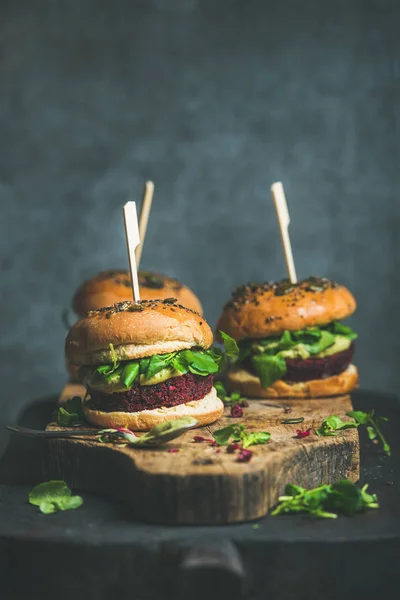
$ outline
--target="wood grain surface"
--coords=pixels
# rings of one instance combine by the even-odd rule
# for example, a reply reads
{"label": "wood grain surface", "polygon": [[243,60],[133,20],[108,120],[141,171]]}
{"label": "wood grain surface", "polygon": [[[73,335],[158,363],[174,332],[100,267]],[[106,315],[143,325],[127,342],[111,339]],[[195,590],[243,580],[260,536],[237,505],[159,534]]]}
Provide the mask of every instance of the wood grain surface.
{"label": "wood grain surface", "polygon": [[[344,418],[346,412],[352,409],[350,396],[313,400],[252,400],[241,418],[233,420],[227,407],[223,417],[211,426],[190,431],[181,437],[158,449],[135,449],[119,445],[99,443],[90,438],[82,439],[49,439],[42,459],[45,478],[63,478],[75,489],[92,491],[116,498],[128,504],[133,518],[143,521],[170,524],[220,524],[253,520],[265,515],[275,503],[289,481],[309,488],[324,483],[330,483],[344,477],[356,482],[359,477],[359,446],[357,429],[342,431],[337,437],[318,437],[314,430],[327,415],[337,414]],[[271,432],[270,444],[250,447],[254,455],[249,463],[237,463],[237,455],[227,453],[225,447],[215,448],[206,443],[193,442],[194,434],[210,438],[213,431],[234,422],[241,422],[250,430]],[[61,394],[60,401],[77,394],[83,395],[84,387],[69,383]],[[296,429],[312,428],[311,435],[302,439],[296,438]],[[282,419],[305,417],[302,424],[281,424]],[[285,413],[284,406],[292,407],[290,414]],[[179,452],[170,453],[169,448],[178,448]],[[47,427],[60,429],[54,422]]]}

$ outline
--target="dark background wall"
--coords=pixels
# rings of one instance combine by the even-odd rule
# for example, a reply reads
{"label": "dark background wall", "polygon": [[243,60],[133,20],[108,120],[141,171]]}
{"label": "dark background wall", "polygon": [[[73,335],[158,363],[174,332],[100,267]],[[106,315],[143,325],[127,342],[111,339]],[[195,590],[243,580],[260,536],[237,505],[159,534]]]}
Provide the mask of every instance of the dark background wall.
{"label": "dark background wall", "polygon": [[0,424],[14,420],[21,406],[34,399],[58,392],[65,381],[61,314],[81,280],[104,268],[127,266],[121,206],[128,199],[140,200],[145,179],[155,180],[156,194],[141,266],[175,275],[194,289],[203,300],[209,321],[213,324],[232,287],[246,281],[282,278],[285,269],[269,188],[273,181],[283,179],[292,218],[291,234],[298,276],[326,275],[350,286],[360,305],[351,323],[361,333],[356,351],[363,387],[396,391],[400,380],[398,364],[398,312],[399,270],[396,264],[396,238],[399,227],[399,164],[397,123],[399,115],[399,3],[381,0],[306,1],[226,0],[2,0],[0,7],[0,157],[2,332]]}

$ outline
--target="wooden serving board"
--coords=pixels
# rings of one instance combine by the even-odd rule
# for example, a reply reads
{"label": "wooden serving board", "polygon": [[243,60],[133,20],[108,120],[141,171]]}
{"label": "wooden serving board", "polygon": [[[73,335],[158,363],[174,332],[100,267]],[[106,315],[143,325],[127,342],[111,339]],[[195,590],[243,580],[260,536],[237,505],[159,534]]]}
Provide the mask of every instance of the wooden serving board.
{"label": "wooden serving board", "polygon": [[[89,437],[85,439],[52,439],[46,441],[42,467],[45,479],[64,479],[74,489],[97,492],[129,504],[132,518],[147,522],[170,524],[213,524],[232,523],[257,519],[265,515],[276,503],[286,484],[290,482],[306,487],[313,487],[323,483],[331,483],[345,477],[355,482],[359,477],[359,445],[357,429],[344,430],[338,437],[319,437],[312,432],[310,436],[302,439],[296,438],[296,429],[317,428],[327,415],[337,414],[343,417],[352,407],[350,396],[313,400],[252,400],[244,411],[243,419],[234,419],[254,431],[269,431],[272,435],[269,445],[252,446],[253,456],[249,463],[238,463],[236,454],[228,454],[225,447],[215,448],[206,443],[193,442],[195,434],[210,438],[211,432],[234,422],[227,407],[223,417],[211,426],[193,430],[157,449],[135,449],[119,445],[98,443]],[[69,383],[62,392],[60,403],[75,395],[84,395],[84,387]],[[303,424],[281,424],[282,419],[305,417]],[[293,407],[290,415],[284,412],[283,405]],[[53,422],[47,428],[62,429]],[[179,448],[179,452],[169,453],[169,448]]]}

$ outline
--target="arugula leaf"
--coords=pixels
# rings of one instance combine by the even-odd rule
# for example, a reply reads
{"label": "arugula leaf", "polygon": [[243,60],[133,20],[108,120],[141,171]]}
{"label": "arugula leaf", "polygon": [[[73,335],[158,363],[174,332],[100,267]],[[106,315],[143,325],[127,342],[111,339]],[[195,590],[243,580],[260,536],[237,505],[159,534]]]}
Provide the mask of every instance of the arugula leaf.
{"label": "arugula leaf", "polygon": [[346,337],[351,340],[357,340],[358,334],[349,327],[337,321],[333,321],[328,326],[327,324],[326,329],[335,335],[341,335]]}
{"label": "arugula leaf", "polygon": [[243,425],[234,423],[218,430],[214,431],[212,435],[213,435],[215,441],[220,445],[227,445],[231,437],[232,437],[234,441],[240,441],[240,432],[245,429]]}
{"label": "arugula leaf", "polygon": [[376,494],[368,494],[366,490],[368,489],[368,484],[365,484],[361,490],[361,494],[363,498],[364,504],[371,508],[378,508],[379,506],[378,501],[377,503],[377,498]]}
{"label": "arugula leaf", "polygon": [[57,424],[63,427],[69,427],[80,424],[85,422],[85,417],[83,411],[82,404],[82,400],[79,396],[75,396],[70,399],[68,399],[64,405],[58,408],[57,413],[56,420]]}
{"label": "arugula leaf", "polygon": [[319,340],[314,342],[311,344],[304,343],[311,356],[318,354],[322,352],[334,344],[335,340],[335,336],[329,332],[323,330],[319,333],[321,334]]}
{"label": "arugula leaf", "polygon": [[254,369],[261,382],[262,388],[267,388],[282,377],[286,372],[287,368],[285,359],[278,355],[272,356],[264,354],[253,356],[251,361]]}
{"label": "arugula leaf", "polygon": [[73,496],[65,481],[54,480],[52,481],[44,482],[34,487],[29,494],[29,501],[31,505],[39,506],[40,511],[44,514],[50,514],[62,509],[62,511],[75,509],[82,505],[83,499],[79,496]]}
{"label": "arugula leaf", "polygon": [[288,484],[286,485],[285,490],[285,495],[292,496],[296,496],[305,492],[306,488],[293,484]]}
{"label": "arugula leaf", "polygon": [[153,355],[151,356],[146,369],[145,373],[146,380],[151,378],[164,369],[168,367],[175,353],[168,353],[170,354],[158,355]]}
{"label": "arugula leaf", "polygon": [[272,517],[279,514],[302,513],[307,513],[313,516],[321,518],[337,518],[339,513],[351,516],[366,509],[374,509],[379,507],[376,496],[367,493],[367,484],[361,490],[353,483],[347,480],[341,480],[331,485],[323,485],[313,489],[309,490],[293,484],[288,484],[285,489],[285,495],[280,497],[278,505],[271,513]]}
{"label": "arugula leaf", "polygon": [[114,370],[113,366],[111,365],[101,365],[97,367],[96,368],[95,370],[98,374],[103,375],[107,375],[113,372]]}
{"label": "arugula leaf", "polygon": [[322,436],[334,436],[338,435],[337,431],[350,428],[356,428],[361,425],[365,425],[368,433],[369,439],[373,440],[379,438],[387,455],[391,456],[391,450],[378,425],[379,421],[387,421],[387,418],[379,416],[375,417],[375,410],[371,410],[370,412],[356,411],[350,411],[345,414],[355,420],[352,422],[343,422],[338,415],[332,415],[324,419],[321,425],[316,431],[317,435]]}
{"label": "arugula leaf", "polygon": [[214,387],[217,391],[217,395],[224,404],[226,406],[230,406],[237,403],[240,406],[248,406],[248,403],[243,399],[242,399],[241,395],[238,391],[234,391],[230,394],[228,394],[223,384],[220,380],[216,380],[218,381],[214,381]]}
{"label": "arugula leaf", "polygon": [[216,389],[217,395],[223,402],[227,396],[227,393],[225,387],[222,382],[218,380],[219,381],[214,381],[214,388]]}
{"label": "arugula leaf", "polygon": [[381,421],[388,421],[387,417],[377,416],[375,418],[375,411],[374,409],[367,413],[362,411],[352,411],[345,414],[351,417],[356,421],[358,425],[361,424],[366,425],[369,438],[372,440],[376,438],[379,438],[383,446],[384,451],[389,457],[391,454],[391,450],[389,445],[383,435],[379,427],[378,423]]}
{"label": "arugula leaf", "polygon": [[346,414],[352,418],[358,423],[361,424],[366,425],[373,416],[374,414],[374,410],[373,410],[368,413],[361,411],[351,411],[347,413]]}
{"label": "arugula leaf", "polygon": [[323,420],[321,425],[316,431],[317,436],[336,436],[338,435],[337,431],[345,429],[353,428],[357,428],[359,424],[352,422],[346,422],[342,421],[338,415],[331,415]]}
{"label": "arugula leaf", "polygon": [[245,449],[252,445],[259,445],[268,443],[271,437],[269,432],[248,432],[243,425],[235,423],[215,431],[213,433],[214,440],[220,445],[227,445],[230,441],[242,443],[243,448]]}
{"label": "arugula leaf", "polygon": [[292,348],[293,346],[297,344],[297,340],[293,340],[292,335],[290,331],[286,330],[282,335],[278,343],[279,344],[279,348],[283,350]]}
{"label": "arugula leaf", "polygon": [[40,503],[39,506],[40,511],[44,514],[49,514],[53,513],[57,511],[57,509],[54,503],[45,501],[44,501]]}
{"label": "arugula leaf", "polygon": [[129,361],[123,368],[121,375],[121,379],[128,390],[136,380],[139,374],[139,361]]}
{"label": "arugula leaf", "polygon": [[224,332],[220,330],[219,329],[219,333],[223,341],[225,350],[227,357],[233,360],[237,359],[239,355],[239,348],[237,343],[234,339]]}
{"label": "arugula leaf", "polygon": [[140,359],[139,363],[140,371],[140,375],[142,375],[146,376],[147,369],[151,359],[151,357],[145,357],[141,359]]}
{"label": "arugula leaf", "polygon": [[[205,375],[218,372],[219,368],[218,364],[211,355],[205,353],[207,352],[186,350],[184,355],[184,357],[188,360],[189,364],[189,371],[194,374]],[[190,353],[190,358],[188,353]]]}
{"label": "arugula leaf", "polygon": [[363,509],[364,505],[364,500],[360,489],[348,480],[341,480],[331,486],[331,494],[327,497],[324,507],[330,510],[341,512],[346,515],[351,516]]}
{"label": "arugula leaf", "polygon": [[172,358],[171,363],[171,367],[183,374],[186,374],[188,371],[191,358],[191,354],[188,356],[186,358],[183,352],[179,352]]}
{"label": "arugula leaf", "polygon": [[271,438],[271,434],[268,432],[248,432],[244,431],[241,436],[242,445],[245,449],[253,445],[258,445],[267,444]]}
{"label": "arugula leaf", "polygon": [[73,396],[73,397],[67,400],[64,405],[66,409],[69,413],[75,413],[79,414],[84,419],[84,415],[82,405],[82,398],[78,396]]}
{"label": "arugula leaf", "polygon": [[80,507],[83,503],[83,501],[82,497],[77,495],[72,497],[72,495],[67,497],[61,498],[59,498],[56,504],[56,506],[59,510],[63,511],[68,510],[73,510]]}

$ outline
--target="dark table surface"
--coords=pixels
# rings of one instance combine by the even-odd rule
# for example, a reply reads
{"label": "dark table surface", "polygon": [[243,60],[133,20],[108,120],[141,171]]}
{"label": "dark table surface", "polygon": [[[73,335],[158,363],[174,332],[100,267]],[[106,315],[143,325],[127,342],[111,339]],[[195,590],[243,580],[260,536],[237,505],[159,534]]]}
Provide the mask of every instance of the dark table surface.
{"label": "dark table surface", "polygon": [[[357,391],[353,398],[354,408],[365,410],[375,408],[377,413],[390,417],[384,429],[392,448],[392,457],[388,457],[360,431],[361,453],[361,483],[368,482],[370,491],[378,494],[380,509],[351,518],[341,517],[336,520],[317,520],[302,516],[267,517],[258,522],[227,526],[201,527],[170,527],[132,522],[125,506],[85,493],[83,506],[79,510],[44,516],[26,502],[31,484],[37,481],[35,441],[13,437],[0,464],[0,596],[6,598],[53,598],[96,599],[130,595],[135,599],[196,598],[243,598],[254,600],[268,597],[297,600],[362,598],[366,600],[391,592],[398,580],[397,563],[400,556],[400,436],[396,433],[400,426],[400,405],[396,397],[373,392]],[[31,426],[43,426],[53,405],[51,400],[31,405],[19,422]],[[20,460],[31,461],[31,481],[17,486]]]}

